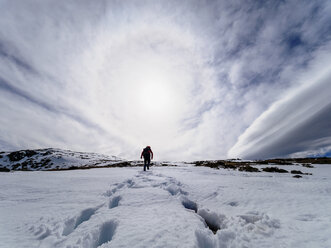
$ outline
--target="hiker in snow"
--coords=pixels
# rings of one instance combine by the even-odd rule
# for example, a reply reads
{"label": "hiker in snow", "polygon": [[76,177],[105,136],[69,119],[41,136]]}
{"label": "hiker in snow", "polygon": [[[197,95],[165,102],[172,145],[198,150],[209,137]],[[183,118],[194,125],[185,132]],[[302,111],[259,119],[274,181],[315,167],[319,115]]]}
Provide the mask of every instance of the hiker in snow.
{"label": "hiker in snow", "polygon": [[144,157],[144,171],[146,171],[146,166],[149,171],[149,167],[151,159],[153,159],[153,153],[150,146],[146,146],[143,150],[141,154],[141,158]]}

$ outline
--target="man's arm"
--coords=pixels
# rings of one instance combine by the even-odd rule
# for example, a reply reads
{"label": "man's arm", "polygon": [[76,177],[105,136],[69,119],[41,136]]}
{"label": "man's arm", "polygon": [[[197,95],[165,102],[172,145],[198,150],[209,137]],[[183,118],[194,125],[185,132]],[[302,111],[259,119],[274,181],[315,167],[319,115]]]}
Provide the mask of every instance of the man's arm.
{"label": "man's arm", "polygon": [[153,159],[153,154],[152,150],[150,150],[151,154],[152,154],[151,159]]}

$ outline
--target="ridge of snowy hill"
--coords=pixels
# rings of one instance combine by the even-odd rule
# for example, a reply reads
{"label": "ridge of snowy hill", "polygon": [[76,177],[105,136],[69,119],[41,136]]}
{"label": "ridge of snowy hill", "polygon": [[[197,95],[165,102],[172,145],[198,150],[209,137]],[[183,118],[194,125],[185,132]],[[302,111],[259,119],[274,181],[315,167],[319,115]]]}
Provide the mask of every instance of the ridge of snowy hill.
{"label": "ridge of snowy hill", "polygon": [[109,156],[96,153],[78,152],[74,151],[50,148],[45,149],[24,150],[9,152],[0,152],[0,171],[21,170],[25,171],[36,170],[57,170],[68,169],[104,167],[126,162],[122,159],[115,156]]}
{"label": "ridge of snowy hill", "polygon": [[[127,160],[114,156],[110,156],[96,153],[86,152],[79,152],[68,150],[49,148],[44,149],[23,150],[8,152],[0,152],[0,172],[19,171],[46,171],[63,170],[84,169],[108,167],[126,167],[143,166],[142,160]],[[314,164],[331,164],[331,158],[327,157],[320,157],[318,158],[282,158],[262,160],[244,160],[238,159],[216,160],[206,160],[190,162],[181,162],[155,161],[151,162],[151,166],[185,166],[190,165],[208,167],[218,169],[222,168],[250,172],[259,172],[259,165],[269,165],[273,166],[290,165],[301,165],[305,167],[310,167]],[[264,170],[269,169],[277,171],[268,171],[271,172],[280,172],[277,167],[270,167],[262,169]]]}

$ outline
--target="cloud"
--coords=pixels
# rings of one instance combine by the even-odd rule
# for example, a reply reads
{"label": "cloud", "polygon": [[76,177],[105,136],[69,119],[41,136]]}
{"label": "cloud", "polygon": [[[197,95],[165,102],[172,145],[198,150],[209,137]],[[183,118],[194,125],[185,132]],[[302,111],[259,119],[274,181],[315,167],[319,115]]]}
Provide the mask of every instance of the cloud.
{"label": "cloud", "polygon": [[306,156],[326,153],[331,147],[331,129],[330,125],[331,117],[331,82],[330,53],[324,51],[310,68],[306,74],[305,83],[289,92],[285,97],[275,103],[258,118],[253,123],[239,138],[238,142],[233,146],[229,152],[229,157],[261,158],[291,156]]}
{"label": "cloud", "polygon": [[[298,79],[317,60],[319,51],[330,51],[330,4],[326,1],[313,2],[289,1],[279,2],[205,1],[82,1],[78,4],[74,2],[34,1],[1,1],[0,6],[0,68],[1,120],[0,145],[11,149],[46,147],[64,147],[70,149],[102,152],[133,159],[138,157],[143,146],[152,145],[156,158],[174,160],[213,159],[225,157],[238,138],[257,118],[291,89],[301,87]],[[287,148],[290,153],[297,149]]]}

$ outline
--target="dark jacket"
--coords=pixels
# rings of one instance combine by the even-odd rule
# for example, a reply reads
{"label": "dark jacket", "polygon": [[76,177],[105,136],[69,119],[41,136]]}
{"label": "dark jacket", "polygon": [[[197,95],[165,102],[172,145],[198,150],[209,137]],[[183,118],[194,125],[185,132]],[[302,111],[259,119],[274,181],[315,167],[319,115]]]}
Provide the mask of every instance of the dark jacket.
{"label": "dark jacket", "polygon": [[145,160],[149,159],[153,159],[153,153],[150,147],[145,147],[147,148],[144,148],[141,154],[141,159],[143,156]]}

